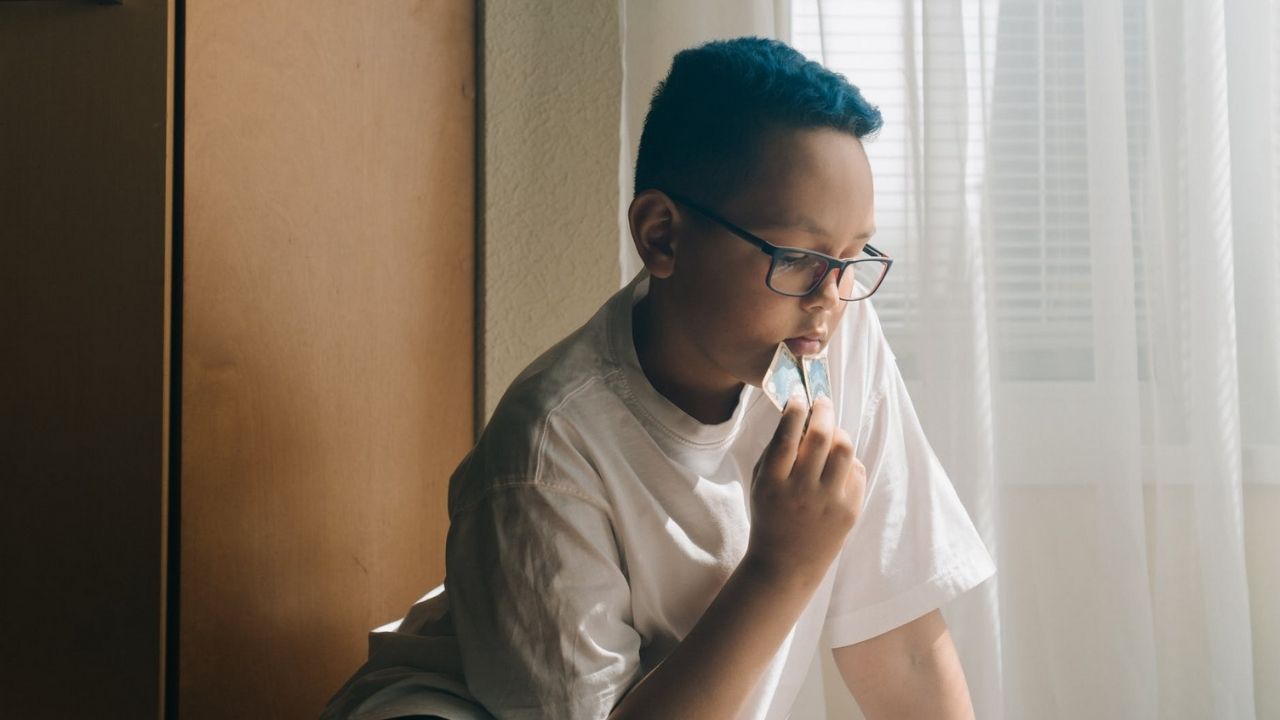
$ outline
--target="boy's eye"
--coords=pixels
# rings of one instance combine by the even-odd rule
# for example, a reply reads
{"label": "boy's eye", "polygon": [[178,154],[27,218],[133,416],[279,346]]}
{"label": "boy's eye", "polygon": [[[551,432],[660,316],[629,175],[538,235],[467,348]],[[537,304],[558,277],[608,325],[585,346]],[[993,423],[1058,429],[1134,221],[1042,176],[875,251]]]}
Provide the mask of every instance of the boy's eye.
{"label": "boy's eye", "polygon": [[821,258],[804,253],[780,252],[775,255],[768,283],[771,288],[785,294],[799,295],[810,292],[827,270],[827,263]]}
{"label": "boy's eye", "polygon": [[814,258],[808,255],[797,253],[779,253],[775,259],[777,265],[783,268],[790,269],[794,269],[807,266],[813,264]]}

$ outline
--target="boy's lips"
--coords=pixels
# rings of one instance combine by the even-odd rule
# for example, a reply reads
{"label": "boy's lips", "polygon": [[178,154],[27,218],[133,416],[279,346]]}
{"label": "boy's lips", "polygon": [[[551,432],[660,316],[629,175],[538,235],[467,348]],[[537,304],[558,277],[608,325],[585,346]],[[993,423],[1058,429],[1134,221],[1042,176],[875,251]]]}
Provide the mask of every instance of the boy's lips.
{"label": "boy's lips", "polygon": [[826,340],[826,336],[825,332],[813,332],[789,338],[784,341],[796,356],[811,355],[820,351]]}

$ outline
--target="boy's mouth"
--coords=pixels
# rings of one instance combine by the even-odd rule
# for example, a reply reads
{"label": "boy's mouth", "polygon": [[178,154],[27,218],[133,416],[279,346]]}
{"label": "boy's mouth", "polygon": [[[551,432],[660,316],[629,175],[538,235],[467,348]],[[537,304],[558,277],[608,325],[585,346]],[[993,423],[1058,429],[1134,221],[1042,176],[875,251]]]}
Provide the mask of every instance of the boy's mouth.
{"label": "boy's mouth", "polygon": [[813,333],[789,338],[784,341],[795,356],[813,355],[820,351],[825,340],[824,334],[820,333]]}

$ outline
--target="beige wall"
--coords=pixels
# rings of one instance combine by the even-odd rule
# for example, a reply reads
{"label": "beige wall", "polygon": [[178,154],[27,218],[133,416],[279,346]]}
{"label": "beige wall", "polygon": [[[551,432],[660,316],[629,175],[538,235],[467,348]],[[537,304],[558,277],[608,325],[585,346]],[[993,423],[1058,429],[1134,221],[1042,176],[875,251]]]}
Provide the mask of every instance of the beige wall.
{"label": "beige wall", "polygon": [[[521,3],[489,2],[485,8],[483,193],[482,404],[486,419],[511,379],[538,354],[586,320],[617,285],[617,175],[620,69],[618,22],[615,2],[567,0],[534,8]],[[1258,718],[1280,718],[1280,686],[1264,679],[1280,676],[1280,570],[1273,558],[1280,545],[1280,524],[1265,522],[1280,515],[1280,486],[1245,487],[1247,555],[1253,623]],[[827,656],[823,667],[830,717],[860,717]],[[1034,528],[1035,516],[1010,504],[1008,514]]]}
{"label": "beige wall", "polygon": [[481,401],[486,419],[511,380],[527,363],[586,320],[617,287],[617,175],[621,72],[616,3],[597,0],[566,0],[554,3],[488,2],[484,8],[484,43],[483,218],[480,231],[483,295],[481,305]]}

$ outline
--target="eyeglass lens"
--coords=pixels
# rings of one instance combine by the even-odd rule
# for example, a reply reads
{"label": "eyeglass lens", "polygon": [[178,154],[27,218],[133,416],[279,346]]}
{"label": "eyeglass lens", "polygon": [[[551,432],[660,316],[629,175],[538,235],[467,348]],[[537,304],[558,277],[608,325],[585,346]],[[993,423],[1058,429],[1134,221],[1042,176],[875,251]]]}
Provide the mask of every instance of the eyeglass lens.
{"label": "eyeglass lens", "polygon": [[[775,254],[769,279],[769,286],[780,293],[800,296],[809,294],[821,283],[828,268],[828,262],[822,258],[804,253],[783,251]],[[853,263],[847,267],[839,283],[839,296],[846,300],[856,300],[867,296],[877,287],[887,267],[885,263],[877,261]]]}

